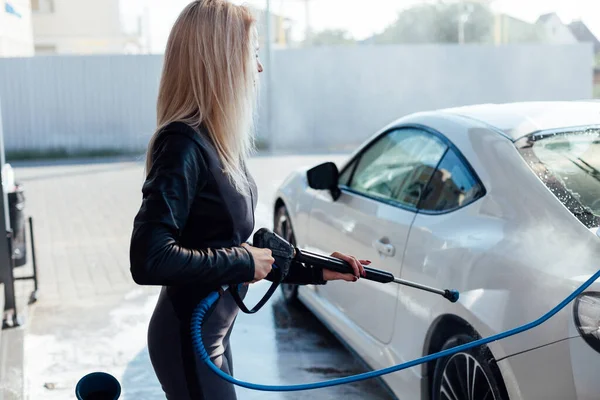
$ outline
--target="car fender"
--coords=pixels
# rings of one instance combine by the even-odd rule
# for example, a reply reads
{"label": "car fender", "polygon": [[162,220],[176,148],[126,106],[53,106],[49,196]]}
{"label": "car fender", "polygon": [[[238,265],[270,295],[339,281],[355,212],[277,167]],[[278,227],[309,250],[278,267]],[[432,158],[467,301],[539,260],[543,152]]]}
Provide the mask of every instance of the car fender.
{"label": "car fender", "polygon": [[289,175],[277,191],[273,203],[275,209],[281,204],[285,206],[291,221],[297,245],[301,248],[306,242],[306,237],[311,209],[314,196],[314,191],[308,187],[305,168],[296,171]]}

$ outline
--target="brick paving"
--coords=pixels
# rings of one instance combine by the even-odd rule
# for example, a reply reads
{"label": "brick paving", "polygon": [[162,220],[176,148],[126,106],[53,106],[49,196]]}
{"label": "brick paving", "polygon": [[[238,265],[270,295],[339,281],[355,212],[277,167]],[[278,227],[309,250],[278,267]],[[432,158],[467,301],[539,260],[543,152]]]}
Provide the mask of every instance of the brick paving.
{"label": "brick paving", "polygon": [[25,185],[26,209],[34,219],[40,270],[40,282],[45,304],[56,302],[65,302],[102,295],[120,293],[132,288],[133,284],[128,273],[128,243],[132,220],[140,201],[140,189],[143,171],[138,163],[114,163],[110,164],[23,168],[16,169],[19,179]]}

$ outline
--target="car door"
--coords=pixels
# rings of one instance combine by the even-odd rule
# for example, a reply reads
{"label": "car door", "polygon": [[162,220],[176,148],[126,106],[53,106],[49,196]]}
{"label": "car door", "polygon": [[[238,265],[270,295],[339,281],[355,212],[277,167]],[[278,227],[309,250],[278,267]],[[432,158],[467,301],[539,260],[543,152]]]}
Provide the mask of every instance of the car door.
{"label": "car door", "polygon": [[[328,191],[316,191],[309,221],[307,243],[311,250],[323,254],[330,254],[335,251],[373,261],[372,267],[388,271],[399,276],[406,242],[420,197],[447,147],[441,139],[425,130],[413,128],[402,128],[389,131],[381,135],[368,145],[340,174],[341,196],[335,201]],[[319,294],[374,338],[383,343],[388,343],[392,338],[398,290],[397,285],[384,285],[360,279],[356,284],[335,281],[317,289]]]}
{"label": "car door", "polygon": [[[489,231],[492,221],[480,216],[475,202],[485,196],[485,188],[468,162],[455,147],[451,146],[447,151],[422,195],[418,213],[414,220],[406,247],[401,276],[404,279],[435,287],[461,289],[467,276],[482,273],[470,269],[473,260],[480,257],[487,238],[493,238],[493,231]],[[426,292],[407,287],[400,287],[397,315],[400,320],[397,325],[411,327],[410,329],[396,329],[391,347],[398,351],[402,359],[406,360],[421,356],[423,349],[422,344],[435,315],[434,311],[449,304],[440,297]]]}

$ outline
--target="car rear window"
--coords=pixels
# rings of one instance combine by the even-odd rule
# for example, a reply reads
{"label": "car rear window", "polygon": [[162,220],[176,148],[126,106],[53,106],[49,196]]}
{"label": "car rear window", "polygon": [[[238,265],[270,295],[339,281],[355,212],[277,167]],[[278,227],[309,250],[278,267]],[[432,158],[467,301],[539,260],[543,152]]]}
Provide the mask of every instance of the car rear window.
{"label": "car rear window", "polygon": [[527,138],[519,144],[519,150],[531,168],[557,198],[585,225],[589,228],[599,227],[600,205],[600,129],[590,129],[539,134]]}
{"label": "car rear window", "polygon": [[485,193],[484,189],[478,179],[461,159],[456,150],[450,148],[447,152],[430,180],[424,192],[419,205],[419,209],[428,212],[440,213],[452,211],[465,206],[473,202],[482,197]]}

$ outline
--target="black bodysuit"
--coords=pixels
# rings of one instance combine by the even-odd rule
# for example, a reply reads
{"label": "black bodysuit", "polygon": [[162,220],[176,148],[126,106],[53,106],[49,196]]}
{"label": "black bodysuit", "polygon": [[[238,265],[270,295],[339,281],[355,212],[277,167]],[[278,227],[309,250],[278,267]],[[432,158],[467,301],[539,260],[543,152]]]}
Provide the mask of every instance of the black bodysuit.
{"label": "black bodysuit", "polygon": [[[143,198],[141,207],[135,218],[130,248],[131,273],[135,282],[141,285],[158,285],[163,287],[148,329],[148,346],[153,367],[169,400],[235,399],[235,391],[233,387],[210,372],[194,354],[190,333],[190,318],[193,310],[200,300],[223,285],[249,282],[254,279],[254,264],[251,254],[240,245],[247,241],[254,229],[254,212],[257,201],[256,185],[248,173],[252,194],[245,196],[236,191],[223,171],[216,151],[206,131],[194,129],[184,123],[176,122],[161,130],[153,148],[153,165],[142,188]],[[226,294],[217,304],[203,328],[204,343],[213,361],[227,373],[232,373],[229,338],[238,309],[230,295]],[[285,282],[297,284],[324,284],[322,270],[298,264],[294,264]]]}

